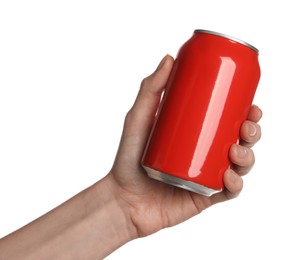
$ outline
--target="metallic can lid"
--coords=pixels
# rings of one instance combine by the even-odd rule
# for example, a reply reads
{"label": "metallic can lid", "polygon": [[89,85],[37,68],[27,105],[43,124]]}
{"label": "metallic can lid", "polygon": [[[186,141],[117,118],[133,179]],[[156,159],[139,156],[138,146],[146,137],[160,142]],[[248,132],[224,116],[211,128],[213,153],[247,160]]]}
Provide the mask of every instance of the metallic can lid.
{"label": "metallic can lid", "polygon": [[197,29],[193,32],[196,33],[201,33],[210,34],[226,38],[242,44],[250,48],[256,52],[259,53],[259,50],[257,48],[250,44],[246,42],[231,36],[225,34],[212,31],[209,30]]}

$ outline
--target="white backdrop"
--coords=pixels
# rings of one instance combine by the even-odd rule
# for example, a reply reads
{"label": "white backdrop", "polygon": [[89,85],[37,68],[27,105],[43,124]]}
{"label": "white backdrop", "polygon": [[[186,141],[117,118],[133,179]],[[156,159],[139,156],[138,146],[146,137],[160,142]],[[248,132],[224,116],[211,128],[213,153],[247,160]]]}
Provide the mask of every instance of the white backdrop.
{"label": "white backdrop", "polygon": [[251,173],[244,178],[244,189],[240,197],[232,201],[214,206],[188,221],[175,227],[163,230],[149,237],[129,242],[106,259],[232,259],[300,259],[301,216],[300,211],[300,119],[301,51],[300,28],[301,20],[297,0],[275,1],[208,0],[164,1],[63,1],[2,1],[0,3],[0,238],[56,206],[105,175],[110,170],[118,144],[125,114],[132,104],[142,79],[153,71],[166,52],[175,56],[179,47],[190,37],[194,29],[206,29],[225,33],[249,42],[259,49],[262,76],[254,102],[262,108],[264,116],[261,122],[263,133],[262,139],[254,148],[257,161]]}

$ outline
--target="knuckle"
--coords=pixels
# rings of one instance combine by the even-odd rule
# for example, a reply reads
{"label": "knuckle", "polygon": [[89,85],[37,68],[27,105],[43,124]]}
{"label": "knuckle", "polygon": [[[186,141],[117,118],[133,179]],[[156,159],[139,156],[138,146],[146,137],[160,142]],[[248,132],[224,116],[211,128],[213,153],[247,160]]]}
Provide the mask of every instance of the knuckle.
{"label": "knuckle", "polygon": [[134,115],[133,116],[133,111],[134,110],[130,109],[125,116],[124,122],[124,126],[127,127],[127,126],[132,124]]}
{"label": "knuckle", "polygon": [[145,89],[149,84],[149,77],[144,77],[146,78],[142,79],[140,86],[140,89]]}

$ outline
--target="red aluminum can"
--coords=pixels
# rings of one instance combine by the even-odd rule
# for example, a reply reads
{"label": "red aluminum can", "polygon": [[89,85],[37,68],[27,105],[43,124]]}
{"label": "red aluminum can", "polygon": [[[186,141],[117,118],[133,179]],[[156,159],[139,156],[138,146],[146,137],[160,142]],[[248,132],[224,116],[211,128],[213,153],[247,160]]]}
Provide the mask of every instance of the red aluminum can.
{"label": "red aluminum can", "polygon": [[192,36],[180,49],[175,60],[173,68],[148,141],[142,159],[142,164],[149,177],[204,195],[209,196],[223,190],[223,176],[230,163],[228,155],[230,146],[238,141],[241,124],[246,119],[253,100],[260,77],[260,69],[258,59],[258,50],[248,43],[220,33],[204,30],[195,30]]}

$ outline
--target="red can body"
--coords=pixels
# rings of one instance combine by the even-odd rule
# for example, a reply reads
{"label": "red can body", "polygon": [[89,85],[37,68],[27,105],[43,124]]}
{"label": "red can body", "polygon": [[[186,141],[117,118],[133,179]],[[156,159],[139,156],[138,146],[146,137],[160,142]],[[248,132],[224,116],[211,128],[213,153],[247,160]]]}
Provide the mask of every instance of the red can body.
{"label": "red can body", "polygon": [[174,66],[167,84],[142,160],[142,164],[150,177],[180,187],[208,196],[223,190],[223,176],[230,163],[228,156],[230,146],[238,141],[241,124],[246,119],[253,100],[260,77],[260,69],[258,59],[258,50],[247,43],[225,35],[210,31],[196,30],[191,37],[180,49],[175,60]]}

